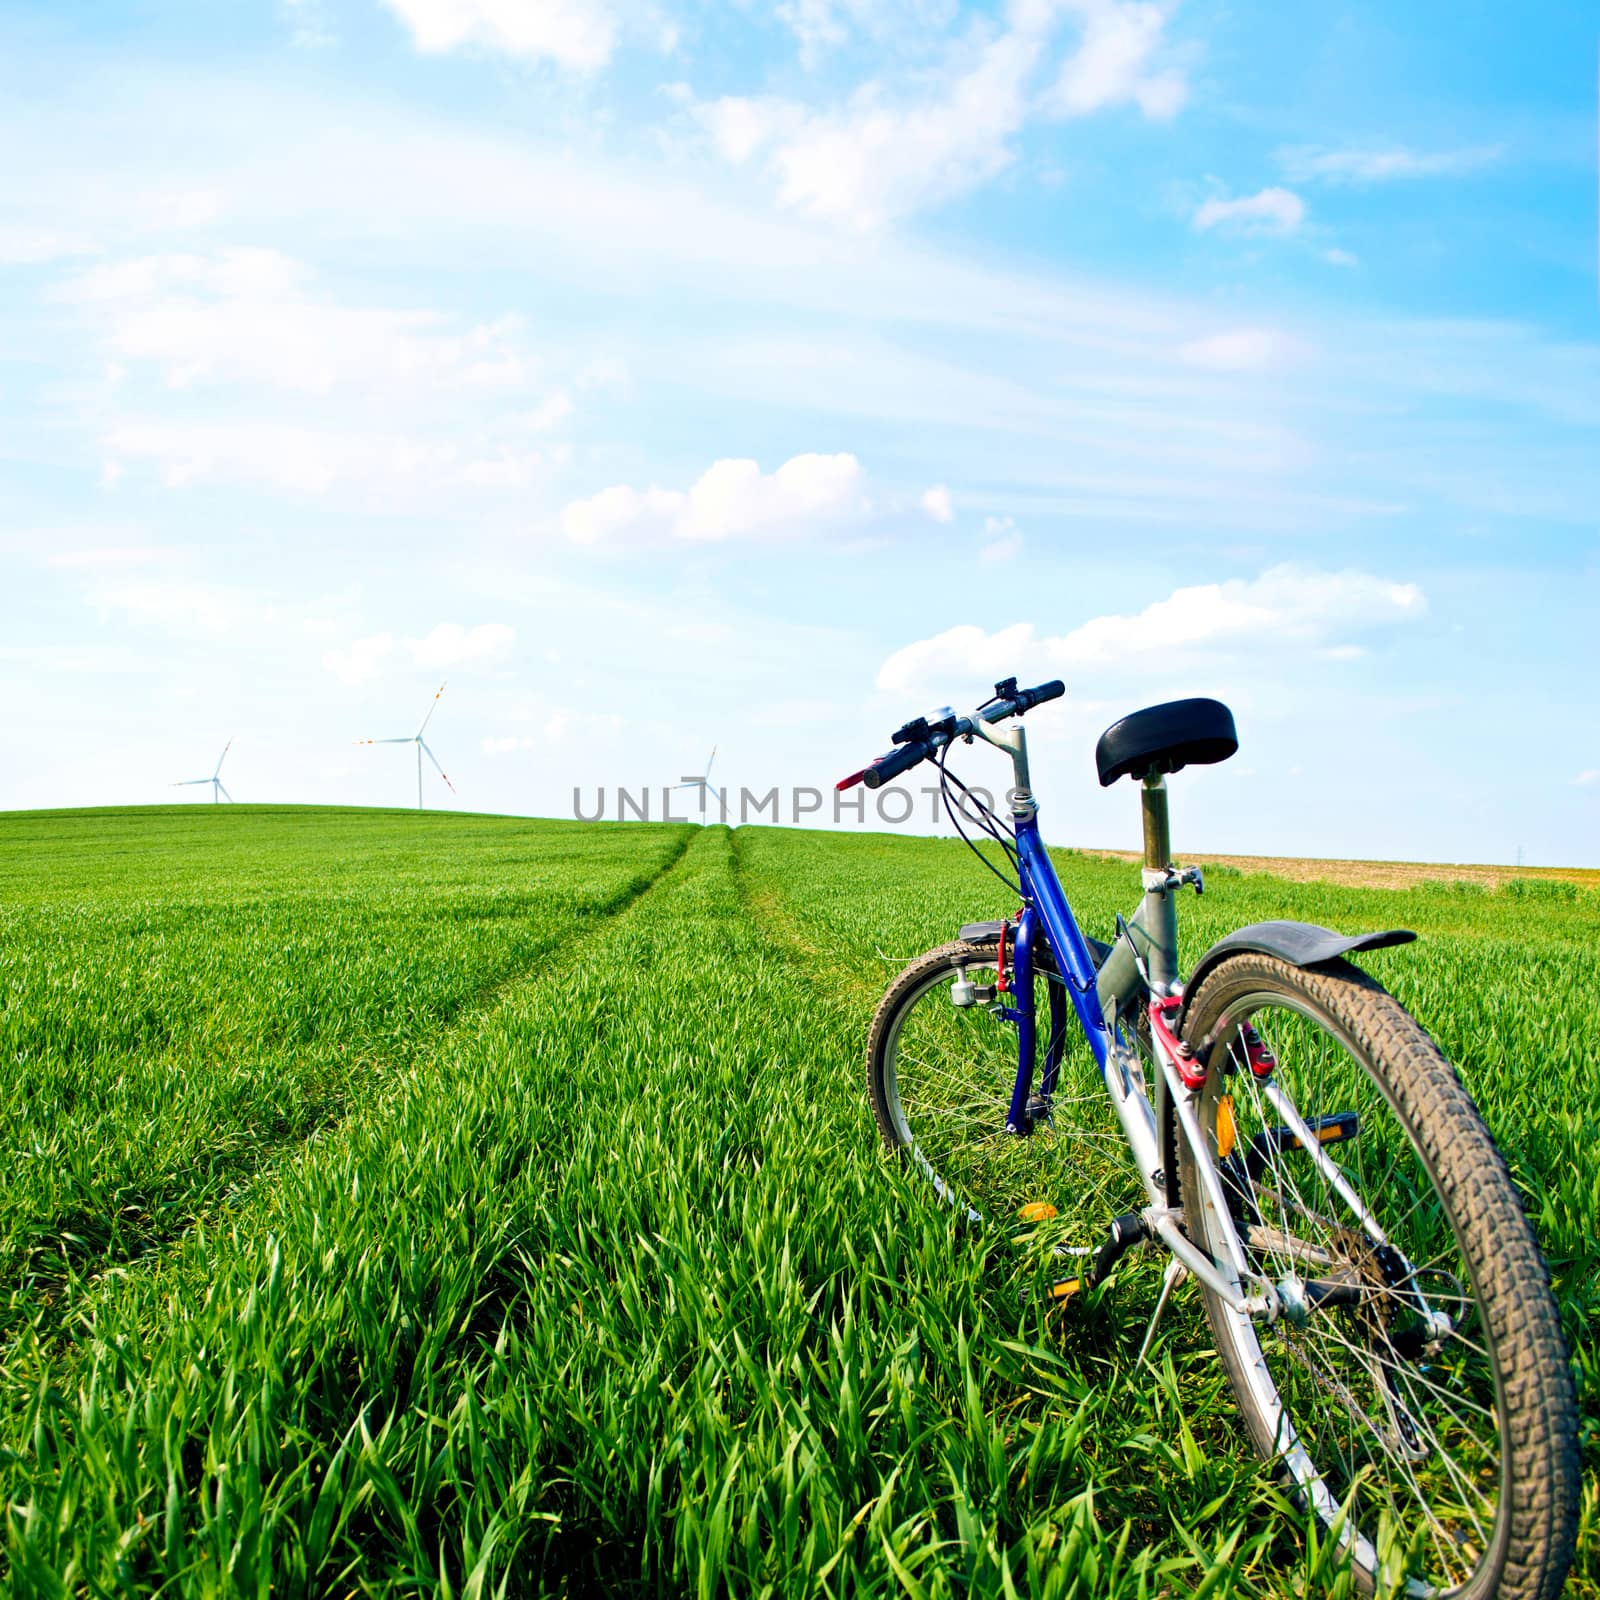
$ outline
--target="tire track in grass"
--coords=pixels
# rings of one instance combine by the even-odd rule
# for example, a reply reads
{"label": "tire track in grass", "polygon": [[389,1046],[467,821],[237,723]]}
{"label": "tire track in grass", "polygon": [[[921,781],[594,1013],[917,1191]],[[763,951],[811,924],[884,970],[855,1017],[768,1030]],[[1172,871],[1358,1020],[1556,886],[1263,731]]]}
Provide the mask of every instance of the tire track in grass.
{"label": "tire track in grass", "polygon": [[[607,932],[671,880],[703,836],[689,832],[672,858],[592,940],[572,946],[573,962],[500,989],[496,1005],[436,1040],[434,1050],[394,1084],[384,1103],[364,1106],[329,1137],[311,1143],[213,1230],[198,1225],[143,1270],[93,1284],[76,1340],[66,1345],[26,1337],[1,1360],[7,1403],[0,1466],[12,1512],[8,1525],[11,1579],[18,1591],[55,1594],[72,1574],[98,1574],[117,1587],[186,1584],[197,1568],[214,1584],[229,1536],[223,1507],[199,1505],[201,1485],[246,1453],[280,1468],[310,1445],[336,1483],[372,1407],[429,1388],[429,1360],[463,1338],[477,1350],[476,1329],[515,1297],[516,1247],[503,1228],[475,1226],[532,1166],[532,1151],[503,1119],[513,1105],[529,1110],[527,1083],[517,1083],[511,1041],[527,1037],[511,1018],[542,1009],[573,1027],[572,997],[544,995],[553,976],[637,967],[638,944]],[[311,1324],[313,1349],[299,1349],[299,1382],[266,1384],[278,1429],[259,1414],[235,1418],[233,1388],[244,1368],[258,1376],[265,1343],[305,1336]],[[122,1422],[175,1402],[184,1413],[175,1438],[142,1438],[136,1458],[107,1447],[100,1397],[109,1381],[127,1407]],[[327,1528],[311,1513],[284,1522],[266,1483],[255,1483],[265,1516],[253,1529],[271,1551],[275,1533],[309,1543],[308,1585],[329,1578]],[[64,1534],[77,1514],[43,1516],[45,1499],[60,1509],[105,1486],[109,1466],[119,1504],[60,1543],[40,1536],[51,1519]],[[198,1540],[170,1523],[174,1477],[196,1479],[181,1502],[199,1514]],[[342,1548],[346,1568],[382,1537],[359,1518]],[[341,1527],[374,1493],[374,1476],[362,1469],[337,1520]],[[579,1028],[586,1047],[600,1048],[612,1021],[598,1004]],[[502,1096],[474,1071],[489,1069],[510,1072]],[[443,1230],[464,1252],[417,1248]],[[306,1512],[307,1480],[286,1485],[296,1512]],[[153,1565],[128,1554],[151,1555],[149,1530],[160,1521],[161,1543]],[[491,1159],[480,1141],[497,1122],[502,1136]],[[470,1283],[449,1269],[459,1260],[484,1271]],[[209,1383],[221,1355],[223,1384]]]}
{"label": "tire track in grass", "polygon": [[[351,1094],[360,1086],[377,1091],[379,1103],[397,1091],[419,1055],[438,1051],[445,1039],[496,1009],[506,995],[543,974],[555,952],[574,943],[573,928],[554,928],[539,938],[498,978],[466,994],[449,1009],[446,1025],[431,1038],[408,1039],[398,1057],[362,1056],[348,1085],[291,1137],[239,1139],[229,1157],[210,1163],[211,1182],[197,1205],[165,1204],[157,1191],[144,1193],[141,1203],[150,1207],[156,1220],[137,1232],[106,1231],[97,1215],[61,1216],[24,1232],[10,1261],[0,1261],[0,1353],[28,1327],[41,1342],[62,1337],[80,1311],[82,1296],[105,1278],[134,1269],[170,1249],[194,1229],[214,1223],[248,1201],[254,1187],[271,1176],[281,1163],[338,1127],[351,1112]],[[694,834],[684,828],[655,869],[621,882],[615,891],[583,907],[576,939],[589,940],[663,880],[685,855]]]}
{"label": "tire track in grass", "polygon": [[[1150,1455],[1149,1422],[1023,1339],[988,1259],[940,1213],[907,1209],[863,1132],[852,1040],[818,1008],[811,985],[747,913],[726,829],[698,832],[676,867],[554,972],[522,985],[420,1062],[391,1105],[360,1113],[303,1153],[214,1234],[197,1231],[151,1270],[102,1289],[90,1338],[7,1366],[4,1475],[11,1590],[20,1596],[70,1591],[438,1593],[899,1594],[910,1581],[930,1593],[1143,1595],[1244,1569],[1256,1545],[1216,1525],[1232,1472],[1192,1451],[1158,1488],[1095,1498],[1109,1462]],[[1169,1517],[1205,1530],[1192,1550],[1171,1540]]]}

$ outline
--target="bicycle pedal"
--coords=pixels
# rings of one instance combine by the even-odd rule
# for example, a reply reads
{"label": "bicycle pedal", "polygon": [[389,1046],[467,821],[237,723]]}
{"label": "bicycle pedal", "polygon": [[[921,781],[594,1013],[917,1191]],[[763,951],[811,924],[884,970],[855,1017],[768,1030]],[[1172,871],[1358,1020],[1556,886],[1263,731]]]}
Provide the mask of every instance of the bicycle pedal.
{"label": "bicycle pedal", "polygon": [[1063,1306],[1075,1295],[1081,1292],[1083,1281],[1081,1277],[1055,1281],[1042,1295],[1031,1289],[1018,1290],[1018,1302],[1025,1308],[1032,1303],[1043,1303],[1047,1308],[1051,1306]]}

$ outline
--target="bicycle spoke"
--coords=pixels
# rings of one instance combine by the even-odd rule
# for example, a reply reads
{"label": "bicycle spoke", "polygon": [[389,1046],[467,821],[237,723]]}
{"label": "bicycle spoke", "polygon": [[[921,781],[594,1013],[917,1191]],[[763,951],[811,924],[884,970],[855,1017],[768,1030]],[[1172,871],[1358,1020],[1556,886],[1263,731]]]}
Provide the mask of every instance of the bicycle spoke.
{"label": "bicycle spoke", "polygon": [[[986,1007],[955,1008],[946,989],[954,968],[935,969],[907,1006],[894,1035],[887,1081],[892,1087],[891,1115],[898,1117],[902,1142],[916,1148],[919,1171],[932,1180],[942,1197],[962,1196],[985,1215],[1011,1215],[1026,1202],[1045,1198],[1070,1213],[1104,1213],[1111,1188],[1129,1177],[1125,1141],[1106,1097],[1100,1075],[1086,1051],[1061,1048],[1052,1094],[1031,1130],[1016,1135],[1005,1131],[1016,1080],[1018,1034],[1013,1024],[994,1017]],[[1076,1028],[1070,1017],[1059,1031],[1050,1027],[1044,977],[1036,978],[1036,1010],[1040,1020],[1035,1070],[1039,1074],[1053,1047],[1067,1044]],[[974,983],[993,983],[994,969],[969,961],[968,976]],[[1084,1082],[1086,1063],[1093,1075]]]}
{"label": "bicycle spoke", "polygon": [[[1268,1004],[1239,1001],[1224,1018],[1225,1034],[1211,1061],[1222,1077],[1210,1095],[1231,1094],[1235,1148],[1256,1165],[1249,1181],[1233,1168],[1257,1218],[1239,1228],[1256,1269],[1275,1279],[1341,1287],[1339,1299],[1313,1303],[1302,1327],[1283,1321],[1254,1341],[1262,1372],[1333,1503],[1351,1502],[1352,1534],[1375,1537],[1379,1512],[1403,1538],[1408,1527],[1416,1535],[1409,1559],[1447,1588],[1465,1580],[1489,1545],[1499,1513],[1499,1431],[1492,1372],[1468,1275],[1440,1196],[1392,1105],[1340,1040],[1309,1016],[1274,997]],[[1279,1136],[1291,1107],[1315,1133],[1319,1117],[1354,1114],[1356,1135],[1312,1151]],[[1450,1313],[1451,1331],[1425,1360],[1406,1357],[1388,1341],[1398,1327],[1420,1339],[1422,1307]],[[1277,1062],[1272,1078],[1286,1110],[1273,1107],[1247,1059],[1243,1027],[1247,1021]],[[1370,1237],[1368,1215],[1381,1231]]]}

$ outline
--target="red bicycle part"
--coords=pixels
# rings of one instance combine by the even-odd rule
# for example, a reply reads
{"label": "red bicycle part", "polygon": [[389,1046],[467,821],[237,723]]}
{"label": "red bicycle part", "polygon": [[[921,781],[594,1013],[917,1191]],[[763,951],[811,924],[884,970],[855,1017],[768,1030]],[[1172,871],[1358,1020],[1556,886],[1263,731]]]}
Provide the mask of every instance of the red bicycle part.
{"label": "red bicycle part", "polygon": [[1172,1060],[1180,1078],[1186,1088],[1195,1091],[1204,1085],[1206,1078],[1206,1065],[1195,1055],[1191,1046],[1175,1037],[1169,1025],[1168,1018],[1176,1016],[1183,1003],[1181,995],[1151,1000],[1149,1011],[1152,1033],[1158,1044]]}

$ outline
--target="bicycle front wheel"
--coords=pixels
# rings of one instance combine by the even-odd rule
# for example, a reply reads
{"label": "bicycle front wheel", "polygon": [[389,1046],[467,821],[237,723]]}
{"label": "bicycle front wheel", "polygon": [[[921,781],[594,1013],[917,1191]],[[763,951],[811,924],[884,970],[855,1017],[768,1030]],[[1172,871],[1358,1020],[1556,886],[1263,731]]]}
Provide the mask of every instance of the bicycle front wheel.
{"label": "bicycle front wheel", "polygon": [[[1537,1244],[1501,1155],[1454,1071],[1419,1025],[1369,976],[1342,960],[1309,972],[1252,952],[1221,961],[1190,998],[1184,1033],[1210,1063],[1196,1109],[1251,1269],[1276,1286],[1284,1311],[1270,1326],[1232,1310],[1211,1290],[1204,1296],[1216,1344],[1258,1452],[1279,1466],[1296,1494],[1343,1546],[1361,1586],[1416,1594],[1554,1600],[1571,1561],[1579,1494],[1575,1395],[1559,1320]],[[1222,1227],[1186,1147],[1180,1165],[1186,1226],[1196,1243],[1222,1266]]]}
{"label": "bicycle front wheel", "polygon": [[1053,1037],[1049,991],[1059,983],[1046,950],[1033,978],[1037,1039],[1032,1118],[1025,1133],[1007,1133],[1006,1124],[1018,1070],[1019,1050],[1017,1026],[994,1013],[983,999],[958,1007],[951,987],[963,976],[981,995],[997,981],[996,947],[956,942],[928,952],[907,965],[882,999],[869,1030],[866,1087],[883,1140],[942,1199],[975,1220],[1011,1221],[1058,1217],[1068,1227],[1082,1209],[1103,1232],[1110,1190],[1126,1191],[1131,1173],[1124,1141],[1102,1080],[1069,1006],[1060,1006],[1059,1071],[1053,1084],[1046,1086],[1043,1071]]}

